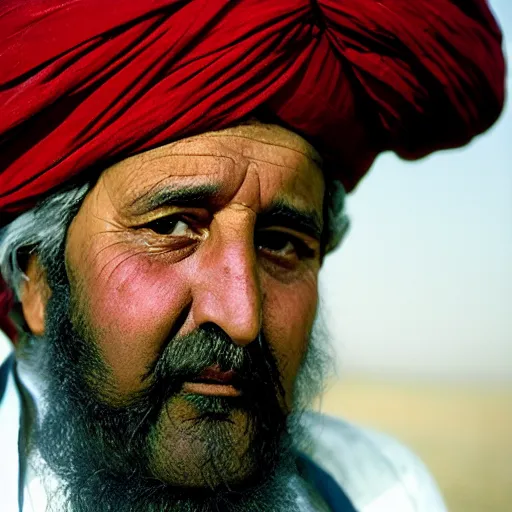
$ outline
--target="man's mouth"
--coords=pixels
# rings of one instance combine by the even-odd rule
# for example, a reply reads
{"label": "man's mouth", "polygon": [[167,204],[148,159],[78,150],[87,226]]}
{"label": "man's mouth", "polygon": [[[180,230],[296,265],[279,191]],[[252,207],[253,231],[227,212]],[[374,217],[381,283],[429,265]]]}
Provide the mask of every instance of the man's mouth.
{"label": "man's mouth", "polygon": [[238,379],[235,370],[222,371],[218,365],[214,365],[205,369],[198,377],[191,381],[185,382],[182,389],[185,393],[212,396],[236,397],[241,395],[242,393],[237,383]]}

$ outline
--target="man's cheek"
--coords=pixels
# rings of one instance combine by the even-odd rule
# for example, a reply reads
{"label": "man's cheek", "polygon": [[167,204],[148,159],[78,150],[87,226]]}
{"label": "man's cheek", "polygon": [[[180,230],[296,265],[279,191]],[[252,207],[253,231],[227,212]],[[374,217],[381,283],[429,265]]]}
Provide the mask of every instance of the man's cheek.
{"label": "man's cheek", "polygon": [[318,297],[316,279],[308,279],[289,285],[284,285],[268,287],[265,296],[264,328],[268,338],[273,344],[272,348],[278,361],[284,386],[287,396],[291,398],[291,393],[298,370],[306,352],[317,309]]}
{"label": "man's cheek", "polygon": [[157,356],[175,326],[176,320],[187,304],[189,294],[183,272],[178,272],[179,265],[175,266],[156,261],[145,253],[125,256],[122,262],[100,260],[96,258],[97,264],[89,267],[83,278],[81,288],[86,295],[85,299],[88,321],[93,329],[97,343],[107,363],[111,368],[118,387],[125,390],[137,388],[141,377]]}

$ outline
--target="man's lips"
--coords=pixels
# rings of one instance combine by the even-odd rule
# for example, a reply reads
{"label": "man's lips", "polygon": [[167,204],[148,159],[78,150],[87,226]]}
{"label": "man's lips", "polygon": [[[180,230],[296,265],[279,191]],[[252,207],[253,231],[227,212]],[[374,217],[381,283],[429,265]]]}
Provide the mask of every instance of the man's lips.
{"label": "man's lips", "polygon": [[225,371],[221,371],[219,365],[215,365],[205,369],[197,378],[192,381],[185,382],[183,386],[183,391],[187,393],[214,396],[241,396],[241,391],[237,385],[237,373],[233,370]]}
{"label": "man's lips", "polygon": [[214,384],[195,382],[184,382],[182,389],[185,393],[190,394],[204,395],[213,396],[236,397],[241,396],[242,392],[238,389],[231,385],[221,384]]}

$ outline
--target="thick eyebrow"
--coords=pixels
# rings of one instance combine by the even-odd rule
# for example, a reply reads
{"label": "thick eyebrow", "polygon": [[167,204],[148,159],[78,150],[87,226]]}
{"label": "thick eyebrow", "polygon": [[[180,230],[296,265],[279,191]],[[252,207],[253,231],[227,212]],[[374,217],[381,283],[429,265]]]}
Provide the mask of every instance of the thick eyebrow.
{"label": "thick eyebrow", "polygon": [[187,206],[191,207],[204,206],[212,201],[214,197],[218,194],[219,186],[203,184],[203,185],[173,187],[171,186],[163,187],[156,191],[151,191],[135,199],[128,207],[131,213],[141,215],[158,209],[167,206]]}
{"label": "thick eyebrow", "polygon": [[[214,203],[219,191],[219,187],[215,185],[203,184],[202,185],[173,187],[169,186],[145,194],[135,199],[129,206],[130,213],[137,215],[142,215],[166,206],[201,207],[210,206]],[[287,228],[320,240],[322,235],[323,225],[320,215],[315,210],[304,210],[296,207],[283,200],[278,200],[258,215],[256,229],[279,226]]]}
{"label": "thick eyebrow", "polygon": [[317,240],[321,239],[323,228],[323,224],[320,216],[315,210],[302,210],[281,200],[276,202],[264,211],[258,215],[257,228],[275,227],[278,226],[287,228],[307,235]]}

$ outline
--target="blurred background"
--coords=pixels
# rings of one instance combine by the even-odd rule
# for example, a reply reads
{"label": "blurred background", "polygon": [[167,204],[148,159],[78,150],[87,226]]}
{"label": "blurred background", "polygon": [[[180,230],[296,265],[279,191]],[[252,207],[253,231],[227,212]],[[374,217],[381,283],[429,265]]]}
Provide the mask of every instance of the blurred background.
{"label": "blurred background", "polygon": [[[347,202],[352,226],[345,243],[327,259],[322,278],[322,315],[329,330],[337,359],[337,372],[321,402],[322,410],[388,432],[402,440],[422,457],[436,477],[452,512],[512,512],[512,108],[509,101],[500,122],[488,133],[463,150],[444,152],[417,163],[403,162],[392,155],[384,155]],[[489,0],[505,33],[509,70],[512,62],[512,9],[512,0]]]}

